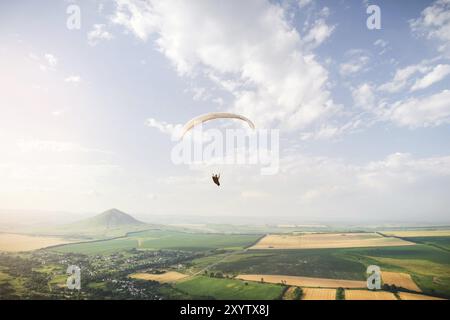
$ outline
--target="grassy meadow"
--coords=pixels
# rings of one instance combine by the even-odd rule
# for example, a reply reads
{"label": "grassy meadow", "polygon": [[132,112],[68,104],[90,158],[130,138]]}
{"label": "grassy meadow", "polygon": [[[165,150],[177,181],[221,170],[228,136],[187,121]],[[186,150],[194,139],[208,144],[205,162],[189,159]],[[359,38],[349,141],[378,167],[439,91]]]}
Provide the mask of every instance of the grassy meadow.
{"label": "grassy meadow", "polygon": [[266,284],[229,279],[212,278],[203,276],[197,276],[195,277],[184,281],[178,282],[175,286],[176,289],[188,294],[194,298],[203,299],[214,299],[223,300],[227,299],[246,300],[252,299],[261,300],[272,300],[281,298],[285,290],[284,286],[272,284]]}
{"label": "grassy meadow", "polygon": [[217,249],[230,250],[241,250],[257,241],[262,235],[221,234],[199,233],[192,233],[171,231],[159,230],[149,230],[141,232],[131,233],[124,237],[115,239],[89,242],[80,243],[63,246],[58,247],[54,249],[60,252],[66,252],[86,254],[106,254],[129,249],[154,250],[164,249],[194,251],[204,251]]}

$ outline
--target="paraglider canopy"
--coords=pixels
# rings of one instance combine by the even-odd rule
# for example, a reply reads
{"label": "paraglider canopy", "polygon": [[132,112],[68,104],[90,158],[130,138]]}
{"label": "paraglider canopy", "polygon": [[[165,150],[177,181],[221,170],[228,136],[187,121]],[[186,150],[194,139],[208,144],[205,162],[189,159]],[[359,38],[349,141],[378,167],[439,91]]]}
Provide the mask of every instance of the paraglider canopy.
{"label": "paraglider canopy", "polygon": [[247,123],[251,129],[255,129],[255,126],[252,121],[245,117],[244,116],[232,113],[218,112],[213,112],[215,113],[210,113],[204,114],[190,120],[185,124],[181,130],[180,138],[182,139],[188,131],[189,131],[196,126],[200,124],[211,120],[218,119],[227,119],[225,118],[236,119],[241,120],[247,122]]}

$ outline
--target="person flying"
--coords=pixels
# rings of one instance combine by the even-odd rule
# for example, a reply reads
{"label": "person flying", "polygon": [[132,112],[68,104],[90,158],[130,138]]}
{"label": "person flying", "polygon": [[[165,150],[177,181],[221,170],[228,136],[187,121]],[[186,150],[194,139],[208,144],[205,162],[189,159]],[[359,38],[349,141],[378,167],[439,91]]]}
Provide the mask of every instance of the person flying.
{"label": "person flying", "polygon": [[220,182],[219,181],[220,177],[220,173],[219,175],[216,174],[215,176],[213,173],[212,178],[214,183],[218,186],[220,186]]}

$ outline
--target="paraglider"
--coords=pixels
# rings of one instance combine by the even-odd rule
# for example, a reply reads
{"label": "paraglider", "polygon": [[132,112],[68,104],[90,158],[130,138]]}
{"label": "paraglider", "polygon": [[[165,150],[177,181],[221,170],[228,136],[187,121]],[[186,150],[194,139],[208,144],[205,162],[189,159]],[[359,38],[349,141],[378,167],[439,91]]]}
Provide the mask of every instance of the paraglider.
{"label": "paraglider", "polygon": [[[254,130],[255,126],[253,122],[244,116],[232,113],[218,112],[212,112],[214,113],[209,113],[201,115],[190,120],[183,126],[181,130],[180,139],[183,139],[186,134],[192,129],[196,126],[203,123],[211,120],[220,119],[234,119],[241,120],[247,123],[250,128]],[[220,186],[219,178],[220,180],[220,174],[213,174],[212,177],[213,182],[218,186]]]}
{"label": "paraglider", "polygon": [[196,126],[205,122],[216,119],[236,119],[241,120],[247,122],[247,123],[251,129],[255,129],[255,126],[252,121],[245,117],[241,115],[231,113],[217,112],[213,112],[215,113],[210,113],[201,115],[188,121],[183,127],[181,130],[181,140],[185,135],[186,133]]}
{"label": "paraglider", "polygon": [[220,186],[220,181],[219,183],[220,175],[221,174],[216,175],[218,174],[214,175],[213,173],[212,178],[213,182],[218,186]]}

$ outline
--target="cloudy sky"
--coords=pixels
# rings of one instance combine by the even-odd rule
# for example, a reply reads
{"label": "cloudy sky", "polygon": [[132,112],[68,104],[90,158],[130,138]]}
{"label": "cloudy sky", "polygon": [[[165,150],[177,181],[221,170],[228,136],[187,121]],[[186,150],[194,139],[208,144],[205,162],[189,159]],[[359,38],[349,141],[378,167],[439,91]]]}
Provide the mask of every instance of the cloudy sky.
{"label": "cloudy sky", "polygon": [[[78,212],[98,212],[114,207],[142,216],[159,215],[250,216],[259,217],[290,216],[300,220],[367,219],[449,221],[450,210],[450,0],[425,1],[299,0],[194,1],[154,0],[19,1],[0,1],[0,209]],[[278,129],[280,133],[280,172],[264,177],[256,167],[227,165],[218,169],[222,174],[222,185],[219,189],[210,181],[211,168],[176,165],[171,161],[173,128],[200,114],[214,111],[235,112],[251,118],[259,128]],[[367,5],[376,4],[381,10],[381,30],[367,28]],[[80,29],[66,27],[73,8],[80,9]]]}

